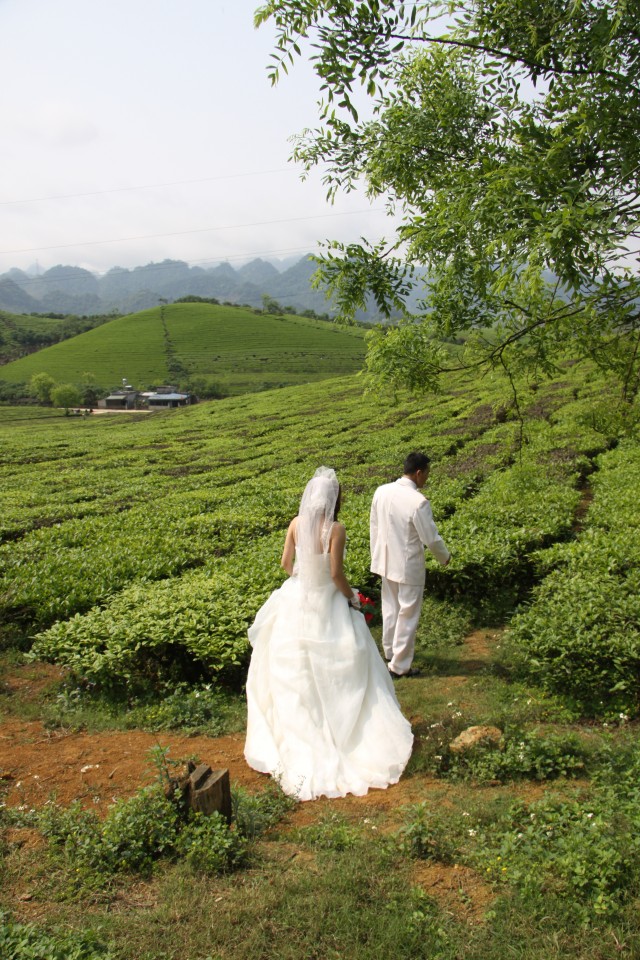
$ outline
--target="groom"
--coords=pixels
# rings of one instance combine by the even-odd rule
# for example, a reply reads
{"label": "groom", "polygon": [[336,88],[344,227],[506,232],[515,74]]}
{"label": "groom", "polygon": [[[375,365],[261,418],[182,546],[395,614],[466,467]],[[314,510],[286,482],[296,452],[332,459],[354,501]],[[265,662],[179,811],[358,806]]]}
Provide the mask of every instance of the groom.
{"label": "groom", "polygon": [[404,464],[404,475],[396,481],[378,487],[374,495],[370,515],[371,571],[382,576],[383,651],[393,678],[415,675],[411,668],[415,646],[415,640],[425,583],[424,547],[426,546],[444,567],[449,563],[450,555],[434,523],[430,504],[420,491],[428,478],[430,461],[426,453],[414,452],[408,455]]}

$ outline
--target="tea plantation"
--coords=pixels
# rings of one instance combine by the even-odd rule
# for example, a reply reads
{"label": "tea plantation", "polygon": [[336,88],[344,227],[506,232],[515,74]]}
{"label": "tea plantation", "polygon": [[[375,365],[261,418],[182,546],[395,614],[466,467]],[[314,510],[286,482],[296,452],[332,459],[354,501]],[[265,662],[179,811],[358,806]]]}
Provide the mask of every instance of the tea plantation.
{"label": "tea plantation", "polygon": [[[345,491],[344,519],[349,533],[347,573],[362,588],[373,588],[368,568],[368,507],[375,486],[396,476],[406,450],[425,447],[434,459],[428,494],[454,561],[444,571],[428,560],[428,595],[444,612],[464,609],[470,624],[503,622],[523,600],[513,627],[523,665],[535,672],[541,684],[576,697],[588,713],[638,709],[638,521],[634,500],[639,468],[637,443],[614,436],[598,378],[567,373],[567,378],[531,390],[523,444],[520,424],[504,404],[503,383],[453,381],[441,396],[389,406],[363,398],[357,381],[346,379],[239,398],[138,421],[55,419],[37,426],[5,421],[5,464],[2,469],[2,607],[8,632],[36,633],[35,654],[64,663],[80,677],[102,684],[161,682],[164,669],[179,673],[181,664],[196,662],[204,677],[224,677],[247,662],[246,626],[270,591],[281,581],[278,560],[284,531],[308,477],[322,461],[336,467]],[[593,501],[578,525],[586,490]]]}
{"label": "tea plantation", "polygon": [[[615,392],[594,370],[568,365],[556,380],[520,385],[519,417],[507,384],[496,378],[451,377],[440,395],[384,401],[363,394],[360,378],[348,376],[147,415],[74,418],[27,408],[0,407],[0,612],[0,666],[8,679],[0,688],[0,736],[40,751],[39,743],[74,744],[89,779],[95,747],[142,730],[157,738],[154,760],[166,787],[169,768],[165,738],[177,733],[229,739],[241,762],[248,626],[266,597],[285,577],[278,565],[285,531],[306,482],[320,463],[335,466],[343,487],[348,579],[377,600],[379,586],[369,573],[368,514],[374,487],[398,476],[407,451],[424,448],[433,458],[427,493],[453,561],[443,570],[427,554],[427,586],[415,657],[423,675],[396,683],[398,698],[415,734],[413,757],[398,786],[357,798],[295,805],[272,784],[254,793],[235,785],[232,828],[218,818],[186,817],[156,785],[113,800],[102,816],[82,774],[77,804],[60,805],[53,784],[30,778],[38,803],[21,799],[24,781],[0,766],[0,913],[0,945],[10,957],[48,956],[116,960],[297,960],[301,957],[353,960],[608,960],[639,955],[640,813],[638,722],[640,715],[640,545],[637,497],[640,486],[640,445],[618,414]],[[503,732],[499,747],[486,741],[461,756],[451,747],[455,736],[470,726],[488,724]],[[63,668],[50,693],[23,695],[20,671],[42,669],[47,661]]]}

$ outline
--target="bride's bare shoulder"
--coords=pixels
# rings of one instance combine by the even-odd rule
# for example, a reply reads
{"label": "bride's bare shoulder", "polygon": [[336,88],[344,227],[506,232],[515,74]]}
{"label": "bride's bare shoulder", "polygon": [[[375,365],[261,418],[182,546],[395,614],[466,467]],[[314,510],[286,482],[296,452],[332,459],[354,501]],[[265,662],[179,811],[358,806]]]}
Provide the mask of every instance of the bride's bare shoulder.
{"label": "bride's bare shoulder", "polygon": [[331,540],[337,539],[338,540],[344,540],[346,537],[346,527],[341,523],[335,520],[332,525],[330,537]]}

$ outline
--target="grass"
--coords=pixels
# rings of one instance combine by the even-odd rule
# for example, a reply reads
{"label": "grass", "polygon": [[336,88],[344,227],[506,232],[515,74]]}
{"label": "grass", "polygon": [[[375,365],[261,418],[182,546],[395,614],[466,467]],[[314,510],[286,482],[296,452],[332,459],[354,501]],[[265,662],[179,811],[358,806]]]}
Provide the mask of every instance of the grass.
{"label": "grass", "polygon": [[224,394],[239,394],[322,379],[356,371],[361,367],[364,355],[363,332],[357,328],[345,330],[329,323],[292,316],[261,315],[247,308],[219,306],[195,303],[182,303],[149,310],[112,320],[102,326],[3,366],[0,379],[10,383],[27,382],[33,374],[45,371],[57,382],[78,383],[87,372],[94,375],[99,387],[111,389],[121,385],[123,375],[138,389],[169,382],[185,381],[194,376],[216,383]]}
{"label": "grass", "polygon": [[[532,809],[573,809],[577,801],[585,811],[593,810],[601,787],[589,777],[541,782],[527,779],[485,784],[469,778],[452,782],[414,764],[399,787],[354,801],[321,801],[278,812],[274,824],[251,842],[248,865],[227,875],[195,877],[185,861],[160,860],[150,877],[120,875],[106,892],[64,894],[64,869],[21,831],[4,831],[6,846],[0,888],[0,902],[14,911],[14,920],[25,922],[37,909],[39,934],[70,945],[75,930],[79,941],[107,945],[116,960],[295,960],[299,958],[347,960],[422,960],[503,960],[504,956],[527,960],[609,960],[634,957],[640,948],[640,926],[633,878],[609,917],[582,913],[576,922],[576,900],[559,894],[552,884],[533,887],[503,879],[500,855],[491,843],[504,842],[514,803]],[[434,658],[430,675],[396,685],[404,711],[420,727],[414,711],[419,708],[429,723],[451,724],[463,697],[447,701],[454,678],[470,703],[465,722],[487,720],[524,723],[547,732],[576,731],[596,748],[608,742],[611,762],[620,762],[637,741],[633,727],[608,732],[567,720],[557,703],[541,729],[536,707],[538,692],[499,675],[496,648],[500,638],[492,634],[480,657],[475,633],[473,641],[450,648],[448,660]],[[543,873],[555,840],[547,838],[532,870]],[[415,757],[425,754],[424,738],[419,734]],[[20,905],[14,895],[25,890],[31,898]],[[524,696],[530,701],[526,717],[519,706]],[[423,664],[436,651],[422,648]],[[486,871],[497,863],[498,876]]]}
{"label": "grass", "polygon": [[46,408],[39,406],[8,406],[0,405],[0,426],[4,427],[27,421],[39,421],[55,419],[64,417],[64,412],[62,409],[50,408]]}

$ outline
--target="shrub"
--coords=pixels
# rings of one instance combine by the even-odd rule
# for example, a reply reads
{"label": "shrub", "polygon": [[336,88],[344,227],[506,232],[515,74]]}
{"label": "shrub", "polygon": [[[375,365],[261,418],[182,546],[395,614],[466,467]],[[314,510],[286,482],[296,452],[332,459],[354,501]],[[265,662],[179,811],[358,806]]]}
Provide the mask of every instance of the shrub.
{"label": "shrub", "polygon": [[62,850],[64,857],[83,876],[76,878],[80,881],[100,875],[105,878],[120,872],[139,872],[148,873],[154,861],[173,852],[179,829],[177,809],[162,793],[158,786],[140,791],[129,799],[117,801],[109,810],[103,823],[94,811],[83,810],[78,803],[66,809],[51,806],[45,807],[40,818],[41,830],[54,846]]}
{"label": "shrub", "polygon": [[194,871],[204,873],[226,872],[242,865],[247,857],[247,840],[238,829],[232,830],[220,814],[205,815],[189,811],[188,820],[183,821],[176,805],[164,796],[157,784],[114,804],[103,821],[92,811],[83,810],[78,803],[66,809],[50,805],[44,808],[38,819],[41,830],[72,869],[75,885],[103,885],[110,877],[123,872],[148,874],[156,860],[177,855],[184,857]]}
{"label": "shrub", "polygon": [[225,873],[242,866],[247,858],[247,840],[239,831],[230,829],[224,818],[217,812],[208,816],[198,813],[193,813],[177,839],[176,848],[177,853],[184,858],[194,872],[206,874]]}
{"label": "shrub", "polygon": [[252,795],[240,788],[233,793],[234,824],[230,827],[219,812],[208,815],[184,809],[179,793],[169,800],[164,791],[172,781],[172,768],[180,762],[168,759],[168,750],[158,747],[151,751],[151,759],[157,770],[157,782],[127,799],[114,802],[102,821],[95,811],[83,809],[78,801],[66,809],[49,802],[39,811],[19,812],[19,820],[4,818],[6,823],[37,826],[50,843],[54,859],[66,870],[68,887],[61,886],[62,893],[76,894],[79,889],[100,889],[115,876],[124,873],[150,874],[155,862],[161,859],[183,857],[194,872],[208,874],[227,872],[242,866],[247,860],[250,841],[275,824],[296,802],[284,794],[277,784],[271,783],[260,794]]}
{"label": "shrub", "polygon": [[450,830],[438,820],[429,804],[423,802],[408,809],[405,826],[399,831],[398,837],[401,850],[410,856],[419,859],[432,860],[447,864],[456,862],[458,851]]}
{"label": "shrub", "polygon": [[550,734],[542,735],[532,732],[517,732],[505,737],[500,745],[482,744],[458,754],[448,751],[441,764],[441,770],[449,779],[472,779],[479,782],[496,781],[502,782],[527,778],[538,780],[549,780],[564,776],[576,776],[584,773],[587,754],[578,737],[571,734]]}
{"label": "shrub", "polygon": [[174,804],[165,798],[156,786],[140,791],[131,798],[116,802],[110,809],[102,826],[100,837],[100,863],[113,872],[148,872],[155,860],[174,851],[179,829],[178,813]]}
{"label": "shrub", "polygon": [[295,806],[296,801],[284,793],[276,781],[271,780],[259,794],[250,794],[241,787],[237,787],[232,793],[233,818],[237,829],[242,835],[250,839],[260,836],[282,819],[285,814]]}
{"label": "shrub", "polygon": [[7,913],[0,913],[0,956],[5,960],[115,960],[115,956],[107,946],[103,944],[90,932],[68,932],[44,931],[32,924],[23,924],[13,921]]}

